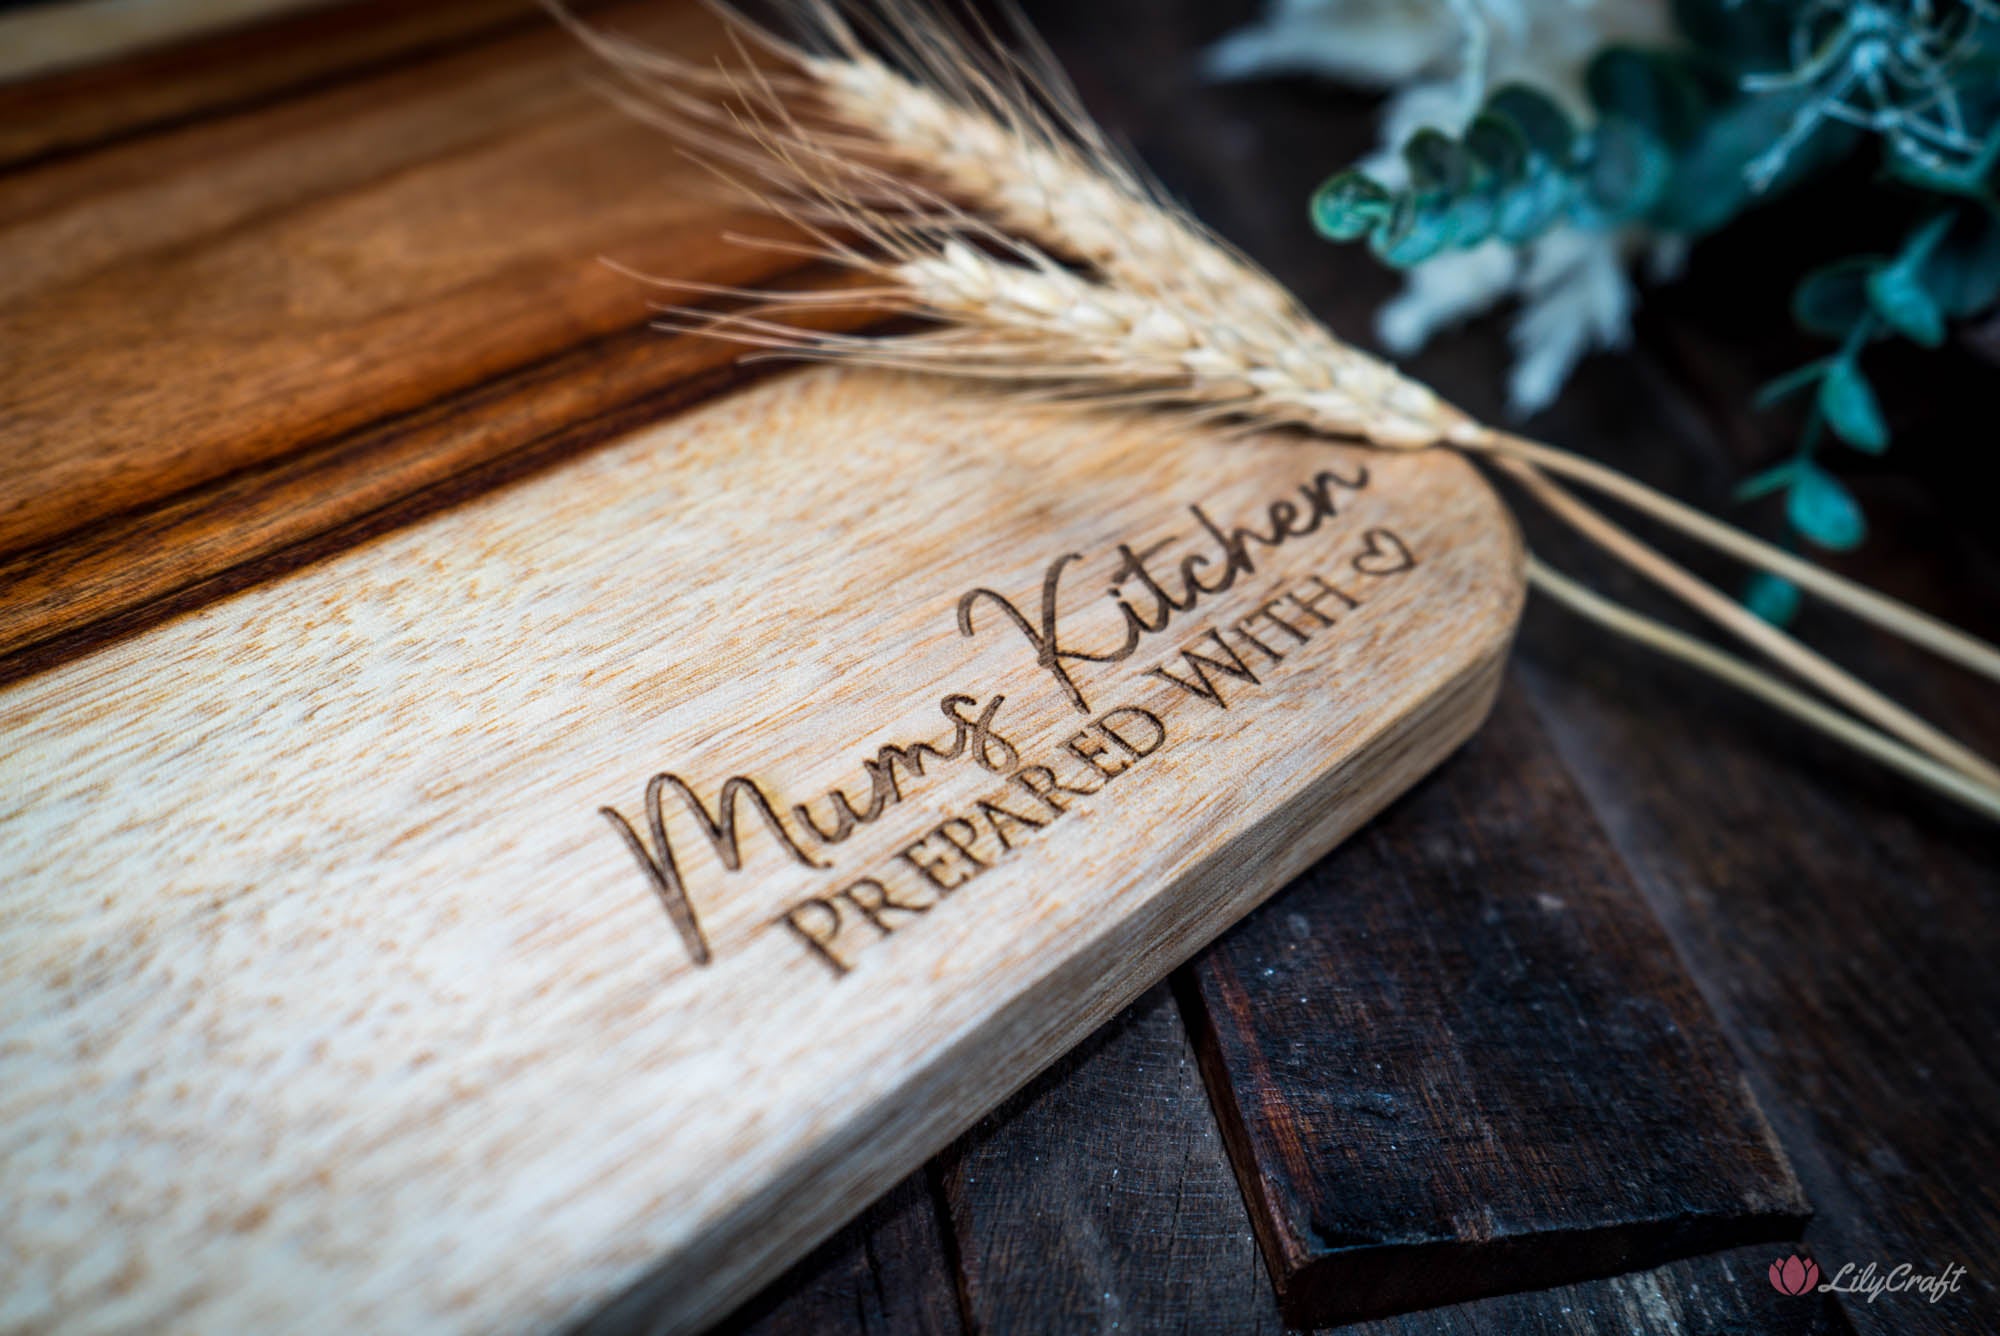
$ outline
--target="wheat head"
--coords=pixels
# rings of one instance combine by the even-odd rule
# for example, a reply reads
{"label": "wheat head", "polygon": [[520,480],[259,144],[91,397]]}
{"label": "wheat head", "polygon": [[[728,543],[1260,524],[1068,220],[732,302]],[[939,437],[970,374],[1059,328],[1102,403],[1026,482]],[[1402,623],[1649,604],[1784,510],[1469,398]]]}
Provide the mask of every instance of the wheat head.
{"label": "wheat head", "polygon": [[668,323],[789,353],[1026,384],[1082,401],[1183,404],[1256,426],[1295,426],[1387,447],[1414,448],[1470,436],[1471,420],[1387,364],[1337,339],[1270,276],[1212,235],[1113,149],[1076,102],[1053,63],[968,39],[931,11],[899,0],[875,0],[880,56],[826,0],[794,0],[787,10],[796,40],[738,22],[756,56],[735,70],[705,70],[599,33],[584,34],[619,73],[631,107],[692,143],[747,196],[813,237],[810,253],[873,276],[877,285],[833,299],[928,318],[939,328],[914,335],[872,337],[816,333],[770,318],[780,306],[826,303],[791,296],[757,313],[710,320],[676,311]]}

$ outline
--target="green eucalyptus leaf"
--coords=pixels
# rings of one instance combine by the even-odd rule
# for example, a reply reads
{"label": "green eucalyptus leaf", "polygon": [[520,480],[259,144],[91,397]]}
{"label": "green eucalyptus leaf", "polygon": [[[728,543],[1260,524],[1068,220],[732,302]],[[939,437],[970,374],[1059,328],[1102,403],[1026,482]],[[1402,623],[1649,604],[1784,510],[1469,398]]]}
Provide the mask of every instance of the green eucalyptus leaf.
{"label": "green eucalyptus leaf", "polygon": [[1981,193],[1981,173],[1961,165],[1945,165],[1932,158],[1916,156],[1893,144],[1884,159],[1890,175],[1905,183],[1931,193],[1975,197]]}
{"label": "green eucalyptus leaf", "polygon": [[1587,176],[1587,195],[1592,208],[1607,221],[1619,221],[1636,217],[1648,211],[1665,186],[1671,171],[1671,158],[1665,146],[1641,125],[1616,116],[1607,116],[1595,130]]}
{"label": "green eucalyptus leaf", "polygon": [[1396,267],[1410,267],[1458,243],[1465,223],[1458,208],[1473,184],[1473,163],[1461,143],[1433,129],[1421,129],[1403,147],[1412,186],[1385,228],[1375,234],[1378,255]]}
{"label": "green eucalyptus leaf", "polygon": [[1753,402],[1760,408],[1768,408],[1797,392],[1815,385],[1835,359],[1823,358],[1806,364],[1770,382],[1760,389]]}
{"label": "green eucalyptus leaf", "polygon": [[1921,281],[1919,266],[1899,260],[1870,274],[1865,282],[1869,305],[1896,332],[1925,347],[1938,347],[1944,339],[1944,314],[1933,293]]}
{"label": "green eucalyptus leaf", "polygon": [[1525,180],[1502,193],[1495,216],[1495,232],[1503,241],[1519,245],[1540,236],[1569,212],[1574,191],[1571,181],[1551,166],[1537,165]]}
{"label": "green eucalyptus leaf", "polygon": [[1495,182],[1512,185],[1524,179],[1530,169],[1530,149],[1524,134],[1512,120],[1483,110],[1469,124],[1463,137],[1464,149],[1478,169]]}
{"label": "green eucalyptus leaf", "polygon": [[1523,186],[1531,164],[1527,147],[1517,128],[1504,119],[1483,113],[1474,118],[1461,141],[1470,167],[1471,184],[1456,204],[1455,244],[1470,247],[1488,239],[1497,229],[1509,197]]}
{"label": "green eucalyptus leaf", "polygon": [[1418,130],[1401,151],[1410,168],[1410,185],[1418,197],[1419,211],[1434,214],[1447,246],[1475,246],[1493,234],[1494,206],[1488,177],[1466,144],[1432,130]]}
{"label": "green eucalyptus leaf", "polygon": [[1943,239],[1926,258],[1921,271],[1921,282],[1946,317],[1960,319],[1981,313],[2000,300],[2000,221],[1985,211],[1963,211]]}
{"label": "green eucalyptus leaf", "polygon": [[1676,58],[1658,53],[1617,46],[1605,48],[1592,59],[1586,71],[1586,90],[1601,119],[1617,118],[1642,128],[1652,139],[1670,150],[1691,141],[1706,116],[1702,91]]}
{"label": "green eucalyptus leaf", "polygon": [[1764,621],[1780,627],[1788,626],[1796,617],[1801,603],[1800,589],[1790,581],[1768,572],[1759,571],[1752,574],[1745,585],[1742,600],[1743,604]]}
{"label": "green eucalyptus leaf", "polygon": [[1434,129],[1424,128],[1414,133],[1404,146],[1402,153],[1409,170],[1412,190],[1419,195],[1436,192],[1457,196],[1470,184],[1472,164],[1468,153],[1458,141]]}
{"label": "green eucalyptus leaf", "polygon": [[1524,149],[1524,159],[1499,183],[1492,220],[1493,234],[1514,245],[1533,240],[1570,214],[1579,194],[1571,174],[1582,137],[1566,111],[1545,93],[1527,84],[1509,84],[1492,94],[1479,120],[1495,122],[1496,131],[1503,126]]}
{"label": "green eucalyptus leaf", "polygon": [[1413,194],[1406,193],[1398,198],[1391,218],[1370,237],[1371,247],[1384,262],[1399,268],[1411,267],[1441,252],[1451,241],[1451,218],[1440,197],[1421,199]]}
{"label": "green eucalyptus leaf", "polygon": [[1893,261],[1869,274],[1864,284],[1870,306],[1891,328],[1927,348],[1938,346],[1944,338],[1944,312],[1937,298],[1923,278],[1930,257],[1953,222],[1953,214],[1942,213],[1928,221],[1913,234]]}
{"label": "green eucalyptus leaf", "polygon": [[1934,158],[1913,152],[1904,140],[1891,140],[1885,160],[1890,175],[1927,191],[1985,201],[1988,205],[2000,204],[2000,191],[1996,191],[1996,168],[2000,168],[2000,119],[1988,127],[1979,152],[1963,162],[1940,162]]}
{"label": "green eucalyptus leaf", "polygon": [[1311,218],[1315,230],[1330,241],[1347,242],[1360,239],[1388,220],[1393,212],[1395,197],[1388,189],[1361,172],[1347,171],[1334,176],[1318,189],[1311,200]]}
{"label": "green eucalyptus leaf", "polygon": [[1548,95],[1527,84],[1504,85],[1487,100],[1486,112],[1511,123],[1519,133],[1534,158],[1559,170],[1567,169],[1574,155],[1578,133],[1568,114]]}
{"label": "green eucalyptus leaf", "polygon": [[1793,313],[1798,324],[1808,331],[1829,338],[1845,340],[1870,313],[1867,279],[1884,263],[1882,257],[1858,256],[1833,263],[1809,273],[1794,292]]}
{"label": "green eucalyptus leaf", "polygon": [[1819,411],[1833,432],[1854,448],[1873,454],[1880,454],[1888,445],[1888,430],[1873,391],[1857,364],[1849,357],[1832,361],[1820,381],[1816,403]]}
{"label": "green eucalyptus leaf", "polygon": [[1452,203],[1449,227],[1451,244],[1457,247],[1472,247],[1492,237],[1497,217],[1498,201],[1490,190],[1482,186],[1469,190]]}
{"label": "green eucalyptus leaf", "polygon": [[1945,210],[1928,219],[1911,233],[1898,253],[1897,262],[1919,264],[1933,252],[1951,230],[1957,216],[1954,210]]}
{"label": "green eucalyptus leaf", "polygon": [[1846,551],[1857,547],[1866,535],[1865,520],[1856,501],[1844,485],[1825,471],[1809,463],[1802,463],[1786,500],[1786,517],[1802,536],[1817,545],[1835,551]]}

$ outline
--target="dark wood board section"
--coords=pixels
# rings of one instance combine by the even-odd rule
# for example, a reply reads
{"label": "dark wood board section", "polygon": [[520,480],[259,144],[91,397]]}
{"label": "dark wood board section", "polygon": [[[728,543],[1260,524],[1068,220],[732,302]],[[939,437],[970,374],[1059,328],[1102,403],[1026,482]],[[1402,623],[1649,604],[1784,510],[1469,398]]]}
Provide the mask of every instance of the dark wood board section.
{"label": "dark wood board section", "polygon": [[1152,1333],[1273,1332],[1281,1329],[1262,1264],[1202,1086],[1196,1059],[1167,987],[1157,987],[939,1158],[938,1174],[959,1261],[968,1328],[975,1332],[1125,1331]]}
{"label": "dark wood board section", "polygon": [[[349,0],[261,18],[253,15],[223,28],[177,40],[170,38],[97,63],[68,67],[0,86],[0,166],[15,166],[94,146],[232,108],[245,108],[316,82],[334,80],[449,47],[473,34],[544,21],[532,0],[434,0],[415,6],[404,0]],[[85,20],[55,14],[58,5],[48,4],[39,20],[74,25]]]}
{"label": "dark wood board section", "polygon": [[[1272,1336],[1288,1330],[1251,1236],[1214,1115],[1195,1071],[1196,1057],[1164,987],[1128,1009],[934,1162],[926,1182],[915,1177],[718,1329],[730,1333],[967,1331],[995,1336],[1053,1336],[1114,1331]],[[1765,1277],[1771,1249],[1752,1248],[1698,1257],[1610,1278],[1474,1301],[1340,1328],[1355,1336],[1849,1336],[1839,1307],[1824,1296],[1790,1297],[1773,1290]],[[933,1220],[944,1220],[943,1253],[956,1260],[963,1317],[943,1315],[935,1295],[950,1279],[928,1234]],[[590,1329],[597,1336],[648,1331],[643,1312],[622,1312]],[[1406,823],[1399,809],[1382,819],[1391,826]]]}
{"label": "dark wood board section", "polygon": [[1286,1316],[1298,1326],[1347,1321],[1656,1265],[1676,1256],[1798,1235],[1808,1209],[1725,1041],[1631,879],[1595,824],[1518,691],[1507,692],[1479,736],[1395,810],[1292,886],[1277,912],[1258,913],[1207,951],[1184,975],[1199,1048]]}
{"label": "dark wood board section", "polygon": [[[574,40],[538,13],[514,24],[455,26],[442,46],[246,106],[224,105],[197,117],[0,175],[0,249],[10,260],[0,290],[0,411],[10,447],[0,465],[0,674],[15,675],[100,634],[161,616],[268,573],[275,553],[412,516],[473,491],[629,428],[715,386],[733,351],[716,341],[669,337],[648,327],[654,293],[599,259],[684,278],[784,285],[797,260],[722,240],[722,232],[772,230],[719,204],[712,177],[600,97]],[[697,58],[723,49],[722,25],[696,3],[634,3],[605,10],[601,19]],[[319,27],[383,22],[366,4],[305,14],[326,51],[338,45]],[[256,28],[218,41],[264,41]]]}
{"label": "dark wood board section", "polygon": [[[715,1329],[717,1336],[958,1336],[963,1330],[956,1279],[929,1170],[916,1172]],[[643,1305],[629,1310],[613,1305],[576,1329],[575,1336],[617,1336],[649,1330]]]}

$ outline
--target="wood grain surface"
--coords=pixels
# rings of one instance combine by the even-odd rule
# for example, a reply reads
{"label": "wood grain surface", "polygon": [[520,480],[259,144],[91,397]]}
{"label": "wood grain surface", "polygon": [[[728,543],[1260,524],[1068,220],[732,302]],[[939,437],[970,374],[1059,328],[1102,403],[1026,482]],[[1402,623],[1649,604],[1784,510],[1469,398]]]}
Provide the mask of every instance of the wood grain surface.
{"label": "wood grain surface", "polygon": [[[392,0],[341,0],[293,5],[286,0],[269,0],[262,20],[248,14],[217,32],[186,31],[200,16],[201,6],[157,0],[161,39],[102,60],[0,80],[0,166],[17,167],[84,153],[152,133],[174,133],[206,118],[256,113],[292,95],[308,95],[330,82],[379,74],[389,66],[421,60],[510,28],[525,31],[548,23],[533,0],[437,0],[418,7]],[[76,4],[50,3],[27,7],[9,20],[25,30],[54,25],[74,30]],[[73,50],[111,42],[117,34],[95,29],[67,39]],[[601,8],[594,0],[586,0],[577,10]]]}
{"label": "wood grain surface", "polygon": [[1196,1333],[1245,1330],[1271,1313],[1271,1290],[1192,1050],[1170,991],[1162,985],[1066,1058],[1051,1076],[986,1119],[937,1161],[937,1181],[953,1239],[970,1330],[1029,1331],[1059,1315],[1074,1330]]}
{"label": "wood grain surface", "polygon": [[[713,1330],[720,1336],[881,1336],[955,1336],[962,1331],[956,1275],[926,1169],[917,1170]],[[609,1304],[574,1329],[576,1336],[612,1336],[655,1329],[642,1294],[634,1302]]]}
{"label": "wood grain surface", "polygon": [[[576,452],[709,389],[733,352],[715,341],[669,338],[646,327],[654,294],[599,258],[684,279],[769,281],[797,261],[722,240],[722,233],[770,230],[719,205],[711,177],[599,97],[573,42],[543,15],[468,15],[423,9],[392,19],[342,7],[296,20],[334,27],[332,33],[244,34],[296,59],[325,58],[346,35],[397,45],[398,59],[297,88],[276,103],[214,108],[195,119],[0,175],[0,346],[0,417],[9,447],[0,463],[0,677],[32,670],[83,643],[174,612],[265,575],[318,540],[322,551]],[[721,49],[720,25],[696,3],[614,7],[604,19],[699,60]],[[22,89],[23,112],[56,94]]]}
{"label": "wood grain surface", "polygon": [[218,29],[247,25],[329,0],[64,0],[60,2],[10,7],[0,13],[0,82],[25,79],[59,70],[105,63],[132,52],[189,40]]}
{"label": "wood grain surface", "polygon": [[90,1329],[540,1329],[639,1283],[671,1330],[720,1314],[1427,771],[1475,728],[1492,696],[1523,595],[1520,546],[1507,513],[1464,461],[1262,439],[1229,446],[1145,417],[1082,416],[914,381],[824,372],[773,381],[514,487],[13,686],[0,696],[0,746],[17,781],[0,833],[12,904],[0,932],[6,1272],[25,1278],[0,1304],[5,1322]]}
{"label": "wood grain surface", "polygon": [[1663,931],[1521,700],[1514,700],[1449,770],[1339,857],[1312,869],[1289,898],[1290,912],[1241,924],[1187,971],[1196,1034],[1284,1312],[1297,1326],[1319,1326],[1651,1267],[1676,1256],[1798,1236],[1809,1213],[1800,1189],[1721,1032],[1684,973]]}

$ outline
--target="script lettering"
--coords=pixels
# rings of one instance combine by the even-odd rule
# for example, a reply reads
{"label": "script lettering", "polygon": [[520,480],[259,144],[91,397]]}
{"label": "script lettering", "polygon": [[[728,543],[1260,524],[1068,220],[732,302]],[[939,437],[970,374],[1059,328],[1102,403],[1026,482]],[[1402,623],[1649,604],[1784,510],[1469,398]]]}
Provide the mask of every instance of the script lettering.
{"label": "script lettering", "polygon": [[1344,494],[1368,487],[1369,473],[1358,466],[1350,474],[1328,468],[1263,508],[1261,523],[1224,526],[1201,503],[1187,507],[1198,547],[1182,551],[1180,535],[1114,545],[1102,601],[1116,631],[1076,627],[1076,607],[1064,605],[1064,579],[1083,555],[1065,552],[1047,564],[1032,617],[993,587],[973,587],[956,602],[960,635],[976,636],[988,607],[1020,635],[1065,702],[1088,719],[1078,729],[1043,734],[1027,756],[999,723],[1006,695],[945,694],[936,705],[950,732],[880,745],[859,761],[860,788],[836,784],[814,799],[787,803],[771,783],[740,772],[723,781],[711,806],[681,774],[662,771],[645,785],[643,830],[612,806],[598,809],[634,859],[697,966],[713,960],[669,821],[671,790],[727,874],[742,871],[746,857],[741,814],[746,805],[793,864],[819,871],[863,828],[885,820],[946,772],[984,771],[1002,785],[894,837],[883,864],[830,890],[797,896],[772,920],[839,978],[852,971],[860,953],[909,929],[1059,823],[1090,810],[1093,801],[1167,744],[1169,724],[1155,711],[1130,703],[1094,715],[1076,671],[1083,665],[1119,665],[1177,627],[1180,641],[1129,682],[1150,678],[1202,707],[1226,711],[1283,669],[1289,657],[1361,610],[1379,585],[1419,566],[1417,553],[1397,532],[1378,525],[1321,554],[1314,570],[1238,595],[1232,609],[1190,628],[1185,621],[1258,571],[1270,553],[1327,528]]}

